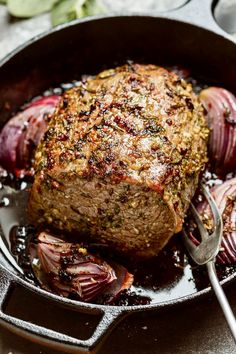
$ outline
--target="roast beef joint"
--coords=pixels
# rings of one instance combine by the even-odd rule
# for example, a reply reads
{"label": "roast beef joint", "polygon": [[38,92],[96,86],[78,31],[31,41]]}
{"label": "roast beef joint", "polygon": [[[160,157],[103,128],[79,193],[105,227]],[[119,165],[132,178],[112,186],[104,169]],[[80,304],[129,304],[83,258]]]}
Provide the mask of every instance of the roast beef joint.
{"label": "roast beef joint", "polygon": [[73,88],[64,93],[49,123],[46,133],[36,150],[34,166],[36,173],[30,195],[28,211],[33,224],[48,226],[58,230],[78,233],[79,237],[106,245],[120,254],[149,258],[157,254],[174,234],[181,230],[185,215],[198,184],[199,176],[207,160],[207,147],[208,129],[206,125],[203,108],[191,85],[174,73],[153,65],[128,64],[121,67],[104,71],[96,76],[83,79]]}

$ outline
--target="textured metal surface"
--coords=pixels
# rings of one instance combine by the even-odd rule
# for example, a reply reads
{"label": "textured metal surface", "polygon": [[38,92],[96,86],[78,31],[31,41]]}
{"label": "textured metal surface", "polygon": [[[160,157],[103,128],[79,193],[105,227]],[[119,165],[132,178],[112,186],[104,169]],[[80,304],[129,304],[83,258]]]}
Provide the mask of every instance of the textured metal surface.
{"label": "textured metal surface", "polygon": [[[198,15],[198,19],[201,25],[207,28],[213,26],[215,31],[218,33],[223,33],[214,22],[215,21],[209,20],[208,14],[209,15],[210,6],[209,8],[210,1],[205,1],[204,3],[205,9],[203,6],[204,12],[204,16],[200,16],[200,7],[195,8],[194,16]],[[186,17],[186,14],[194,10],[194,3],[198,4],[196,0],[192,0],[192,2],[188,4],[188,9],[187,7],[177,12],[174,10],[170,16],[181,19],[185,19],[187,22],[194,23],[198,22],[195,16],[194,20]],[[112,320],[116,318],[119,314],[120,309],[116,314],[116,309],[114,309],[114,314],[108,311],[108,313],[104,320],[101,324],[100,328],[98,327],[97,333],[103,336],[105,330],[110,326]],[[5,292],[9,284],[8,279],[10,278],[4,276],[3,279],[6,279],[6,281],[2,282],[2,295]],[[45,19],[41,23],[44,23],[46,29],[48,25],[49,27],[49,23],[47,15],[43,15],[42,19]],[[83,345],[80,346],[83,348],[85,342],[85,346],[92,346],[92,342],[87,342],[83,341]],[[45,330],[43,334],[40,328],[34,327],[37,333],[45,335]],[[142,311],[145,309],[137,307],[138,308],[134,308],[130,309],[130,312],[138,310]],[[86,305],[83,307],[93,310],[97,307]],[[13,319],[13,320],[18,327],[20,326],[20,322]],[[33,326],[28,325],[27,330],[28,331],[32,330]],[[154,308],[157,306],[153,306],[149,308],[150,311]],[[168,304],[163,304],[158,307],[163,307]],[[37,26],[35,26],[35,30],[37,31]],[[133,352],[137,353],[137,349]],[[63,339],[60,336],[59,340]],[[211,22],[212,26],[208,24]],[[53,333],[48,332],[49,335]],[[163,13],[162,16],[166,16]],[[223,352],[227,354],[227,351]],[[149,309],[147,306],[146,310]],[[31,19],[27,21],[32,21]],[[223,35],[226,37],[228,35]],[[159,316],[156,314],[157,318]],[[144,331],[147,329],[143,329]],[[95,341],[93,344],[97,342]],[[47,296],[46,294],[43,295]],[[8,319],[9,321],[9,316]],[[142,326],[145,327],[147,326]],[[227,339],[227,334],[226,337]],[[230,338],[229,341],[230,343]]]}
{"label": "textured metal surface", "polygon": [[[18,20],[12,19],[8,14],[5,6],[0,5],[0,59],[17,47],[25,42],[29,39],[47,30],[51,27],[50,16],[49,14],[44,14],[30,19]],[[176,9],[186,3],[189,0],[145,0],[147,1],[139,0],[118,0],[114,1],[108,0],[103,0],[102,2],[109,11],[115,11],[120,12],[135,11],[139,12],[146,11],[151,11],[155,13]],[[228,30],[234,37],[236,40],[236,30],[234,30],[236,27],[236,0],[221,0],[216,7],[216,15],[219,19],[218,24],[224,23]],[[227,22],[226,21],[229,16],[231,23]],[[205,2],[205,0],[198,2],[201,4]]]}
{"label": "textured metal surface", "polygon": [[[32,290],[34,292],[41,292],[35,286],[26,282],[18,275],[11,273],[0,264],[0,322],[6,327],[20,334],[24,334],[25,337],[30,338],[39,337],[37,339],[46,343],[51,340],[55,341],[55,346],[58,348],[68,348],[73,353],[78,351],[78,347],[82,351],[87,351],[97,346],[102,337],[106,335],[110,328],[116,322],[123,311],[122,308],[115,308],[103,306],[94,306],[91,304],[88,305],[74,301],[64,301],[64,303],[71,307],[75,308],[78,312],[83,311],[100,314],[101,317],[93,334],[86,340],[78,339],[49,329],[17,318],[8,314],[4,310],[4,303],[7,302],[7,297],[10,296],[10,291],[12,287],[16,286],[16,284],[21,284]],[[55,301],[55,305],[62,300],[58,297],[51,297],[49,293],[41,294],[50,299]],[[36,342],[37,338],[35,338]]]}

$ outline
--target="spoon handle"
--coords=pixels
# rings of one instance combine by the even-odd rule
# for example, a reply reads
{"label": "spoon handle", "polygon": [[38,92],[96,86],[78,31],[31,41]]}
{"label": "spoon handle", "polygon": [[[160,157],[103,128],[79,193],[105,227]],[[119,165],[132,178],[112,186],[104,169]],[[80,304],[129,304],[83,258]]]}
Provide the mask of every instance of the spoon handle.
{"label": "spoon handle", "polygon": [[209,277],[211,284],[219,303],[221,307],[230,330],[235,342],[236,342],[236,320],[228,301],[222,288],[219,282],[216,272],[215,265],[214,261],[211,261],[207,263],[207,268]]}

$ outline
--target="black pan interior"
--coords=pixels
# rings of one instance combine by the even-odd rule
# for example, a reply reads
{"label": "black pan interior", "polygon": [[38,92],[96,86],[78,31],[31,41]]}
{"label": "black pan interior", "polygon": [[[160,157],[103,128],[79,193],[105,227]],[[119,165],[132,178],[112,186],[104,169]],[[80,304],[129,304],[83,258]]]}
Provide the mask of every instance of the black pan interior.
{"label": "black pan interior", "polygon": [[[168,19],[143,16],[122,16],[90,20],[86,20],[79,23],[74,23],[60,30],[56,30],[38,39],[14,55],[0,67],[0,125],[3,125],[13,112],[17,110],[21,105],[50,87],[55,87],[64,82],[80,79],[81,75],[97,73],[103,69],[120,65],[130,60],[143,63],[151,63],[164,66],[180,64],[191,69],[193,76],[208,83],[220,85],[236,92],[236,73],[235,69],[236,47],[232,42],[211,32],[198,27]],[[166,299],[165,293],[163,298],[157,298],[156,302]]]}

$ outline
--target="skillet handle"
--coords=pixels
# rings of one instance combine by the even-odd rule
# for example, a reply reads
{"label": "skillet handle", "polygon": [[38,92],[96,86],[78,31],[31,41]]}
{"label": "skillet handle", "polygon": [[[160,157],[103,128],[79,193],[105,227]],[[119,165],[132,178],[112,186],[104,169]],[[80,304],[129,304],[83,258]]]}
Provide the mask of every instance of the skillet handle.
{"label": "skillet handle", "polygon": [[[71,353],[80,353],[85,352],[90,353],[94,351],[110,331],[122,318],[124,315],[123,311],[112,307],[103,309],[100,310],[101,318],[94,332],[91,337],[85,340],[78,339],[41,326],[20,319],[4,313],[4,304],[11,289],[17,282],[17,279],[13,275],[9,273],[0,265],[0,323],[1,324],[12,331],[30,340],[53,347],[60,350],[65,350]],[[79,310],[78,315],[79,317]]]}
{"label": "skillet handle", "polygon": [[176,20],[193,24],[207,29],[225,37],[231,40],[234,38],[224,31],[217,23],[214,18],[213,11],[215,0],[191,0],[181,7],[168,12],[160,13],[161,17],[165,17]]}

